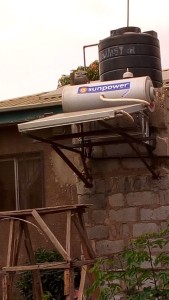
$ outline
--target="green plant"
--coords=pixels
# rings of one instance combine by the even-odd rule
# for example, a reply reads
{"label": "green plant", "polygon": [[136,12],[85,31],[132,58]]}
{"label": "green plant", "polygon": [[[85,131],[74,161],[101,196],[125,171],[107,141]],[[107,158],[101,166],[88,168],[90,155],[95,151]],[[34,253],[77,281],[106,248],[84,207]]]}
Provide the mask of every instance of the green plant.
{"label": "green plant", "polygon": [[95,280],[91,287],[87,291],[88,296],[92,295],[94,291],[99,290],[99,299],[101,300],[116,299],[116,295],[121,295],[121,299],[132,300],[160,300],[169,299],[169,254],[166,252],[164,247],[169,243],[168,239],[169,233],[169,225],[166,229],[158,233],[149,234],[143,235],[136,239],[131,241],[128,247],[121,252],[115,255],[111,258],[104,258],[98,259],[94,266],[89,270],[95,275]]}
{"label": "green plant", "polygon": [[[99,64],[98,60],[95,60],[95,61],[91,63],[88,67],[84,68],[83,66],[79,66],[77,69],[73,70],[74,73],[80,71],[85,71],[87,74],[87,76],[90,82],[91,81],[99,80]],[[68,85],[66,84],[70,84],[70,75],[63,75],[59,78],[58,83],[58,87]]]}
{"label": "green plant", "polygon": [[99,64],[98,60],[96,60],[90,64],[88,68],[87,66],[87,72],[89,80],[92,81],[99,80]]}
{"label": "green plant", "polygon": [[42,300],[54,300],[54,299],[51,294],[50,292],[47,292],[43,295]]}
{"label": "green plant", "polygon": [[[43,300],[60,300],[64,299],[64,287],[63,274],[63,270],[57,270],[47,270],[41,271],[41,279],[44,293]],[[25,272],[21,274],[19,279],[17,283],[17,287],[26,300],[31,300],[33,299],[32,288],[32,276],[31,272]],[[54,250],[48,251],[45,249],[38,249],[35,253],[35,258],[37,263],[63,261],[62,257],[58,252]]]}

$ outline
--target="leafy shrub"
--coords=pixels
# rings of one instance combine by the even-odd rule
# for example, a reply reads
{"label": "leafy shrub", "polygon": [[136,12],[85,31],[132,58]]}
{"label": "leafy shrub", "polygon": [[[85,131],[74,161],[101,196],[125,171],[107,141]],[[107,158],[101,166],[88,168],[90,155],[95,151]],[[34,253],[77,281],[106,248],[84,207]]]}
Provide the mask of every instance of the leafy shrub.
{"label": "leafy shrub", "polygon": [[[91,63],[87,68],[86,66],[86,70],[83,66],[79,66],[76,70],[73,70],[74,73],[80,71],[86,71],[88,79],[90,80],[88,81],[94,81],[99,80],[99,64],[98,60],[95,60],[95,61]],[[58,83],[58,87],[64,86],[68,84],[70,84],[70,75],[63,75],[59,78]]]}
{"label": "leafy shrub", "polygon": [[[63,300],[64,298],[64,277],[63,270],[55,269],[57,270],[45,270],[40,272],[41,274],[41,279],[43,287],[44,294],[43,299],[46,300]],[[32,287],[32,272],[28,271],[21,274],[19,279],[17,283],[17,287],[26,300],[32,300],[33,298]],[[54,250],[48,251],[44,249],[38,249],[35,253],[35,258],[37,263],[63,261],[62,257],[58,252]]]}
{"label": "leafy shrub", "polygon": [[132,300],[165,300],[169,299],[169,253],[165,251],[165,247],[169,242],[168,238],[169,236],[169,225],[166,229],[158,233],[143,235],[136,239],[131,241],[128,247],[123,251],[115,255],[111,258],[100,258],[90,270],[95,276],[95,280],[91,287],[87,291],[88,296],[92,295],[94,291],[99,290],[99,299],[101,300],[116,299],[117,295],[121,295],[121,299]]}

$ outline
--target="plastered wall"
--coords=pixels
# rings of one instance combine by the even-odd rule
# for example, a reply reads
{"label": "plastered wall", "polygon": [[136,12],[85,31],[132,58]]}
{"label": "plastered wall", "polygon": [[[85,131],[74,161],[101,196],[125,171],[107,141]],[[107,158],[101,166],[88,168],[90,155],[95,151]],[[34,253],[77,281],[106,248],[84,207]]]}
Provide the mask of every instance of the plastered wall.
{"label": "plastered wall", "polygon": [[[76,178],[65,164],[56,154],[49,145],[37,142],[23,135],[18,132],[17,126],[9,126],[0,128],[0,157],[2,158],[14,154],[20,154],[24,152],[30,153],[35,151],[42,152],[43,158],[43,167],[42,174],[44,181],[44,206],[49,207],[56,206],[60,206],[68,204],[77,204]],[[64,215],[60,214],[46,217],[47,223],[63,244],[65,243],[64,237],[66,220]],[[7,221],[0,221],[0,234],[1,238],[0,249],[0,266],[6,265],[5,263],[8,239],[9,225]],[[34,250],[40,247],[51,249],[53,249],[53,245],[43,236],[38,233],[36,229],[30,226]],[[78,238],[76,232],[73,236],[72,245],[72,251],[74,252],[74,256],[78,256],[80,247]],[[20,257],[20,261],[25,261],[25,252],[21,250]],[[1,196],[0,194],[0,201],[5,201]],[[77,247],[73,247],[76,240]]]}

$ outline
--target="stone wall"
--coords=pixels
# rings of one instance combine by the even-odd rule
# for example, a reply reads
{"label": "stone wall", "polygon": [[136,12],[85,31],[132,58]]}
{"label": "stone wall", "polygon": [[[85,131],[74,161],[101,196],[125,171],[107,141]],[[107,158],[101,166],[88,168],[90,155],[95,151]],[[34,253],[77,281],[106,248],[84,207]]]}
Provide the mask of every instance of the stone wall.
{"label": "stone wall", "polygon": [[94,249],[98,255],[108,255],[122,250],[123,248],[131,238],[139,236],[141,234],[146,233],[155,232],[163,228],[166,221],[169,220],[169,174],[163,174],[158,180],[154,180],[150,174],[142,174],[140,175],[130,175],[114,176],[103,179],[95,179],[93,188],[91,190],[83,188],[81,183],[78,184],[78,195],[80,203],[86,203],[92,205],[90,209],[86,212],[85,219],[88,235],[92,243]]}
{"label": "stone wall", "polygon": [[[91,207],[86,214],[85,218],[88,234],[94,249],[98,255],[108,255],[122,250],[131,238],[136,237],[144,233],[155,232],[163,228],[165,223],[169,218],[169,161],[167,157],[169,156],[169,134],[168,130],[169,126],[168,106],[169,100],[169,87],[158,89],[156,96],[156,110],[151,114],[150,121],[150,128],[156,138],[156,148],[154,152],[156,156],[153,162],[149,159],[145,159],[155,170],[159,177],[158,179],[153,179],[152,174],[148,171],[143,163],[137,158],[110,158],[111,148],[109,148],[109,158],[102,157],[89,161],[88,165],[94,178],[92,190],[84,187],[83,183],[79,182],[77,184],[78,199],[80,203],[84,203],[91,204]],[[103,152],[99,148],[98,157]],[[128,148],[124,145],[124,151]]]}

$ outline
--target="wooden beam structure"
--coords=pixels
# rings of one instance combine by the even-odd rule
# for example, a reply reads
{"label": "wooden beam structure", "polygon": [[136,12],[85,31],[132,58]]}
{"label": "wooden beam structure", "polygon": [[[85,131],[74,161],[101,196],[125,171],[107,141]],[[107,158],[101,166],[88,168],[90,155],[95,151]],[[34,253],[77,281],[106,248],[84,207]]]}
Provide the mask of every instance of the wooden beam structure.
{"label": "wooden beam structure", "polygon": [[[64,272],[64,294],[66,300],[74,300],[74,267],[81,267],[81,280],[79,288],[79,294],[78,299],[83,300],[84,289],[86,276],[88,266],[93,264],[95,261],[95,254],[91,246],[86,232],[83,218],[83,214],[88,206],[86,205],[66,205],[68,206],[63,206],[35,209],[31,209],[15,211],[0,212],[0,220],[8,220],[10,224],[9,231],[6,265],[2,267],[2,300],[13,300],[14,281],[14,277],[18,271],[19,272],[32,271],[33,281],[33,296],[34,300],[41,300],[43,296],[43,289],[41,281],[40,270],[62,269]],[[44,234],[47,239],[51,242],[55,250],[59,252],[63,259],[63,262],[48,262],[40,264],[36,263],[32,244],[31,235],[29,228],[29,224],[33,225]],[[64,213],[66,217],[65,232],[65,247],[60,243],[57,237],[57,232],[55,235],[48,226],[46,221],[44,220],[44,216],[51,214],[58,214],[60,213]],[[83,259],[76,261],[71,253],[72,235],[72,222],[73,222],[78,233],[82,245],[81,249],[83,250]],[[18,265],[18,259],[20,252],[20,246],[23,238],[25,247],[29,261],[29,264],[25,265]],[[27,220],[31,215],[33,219],[33,223]]]}

